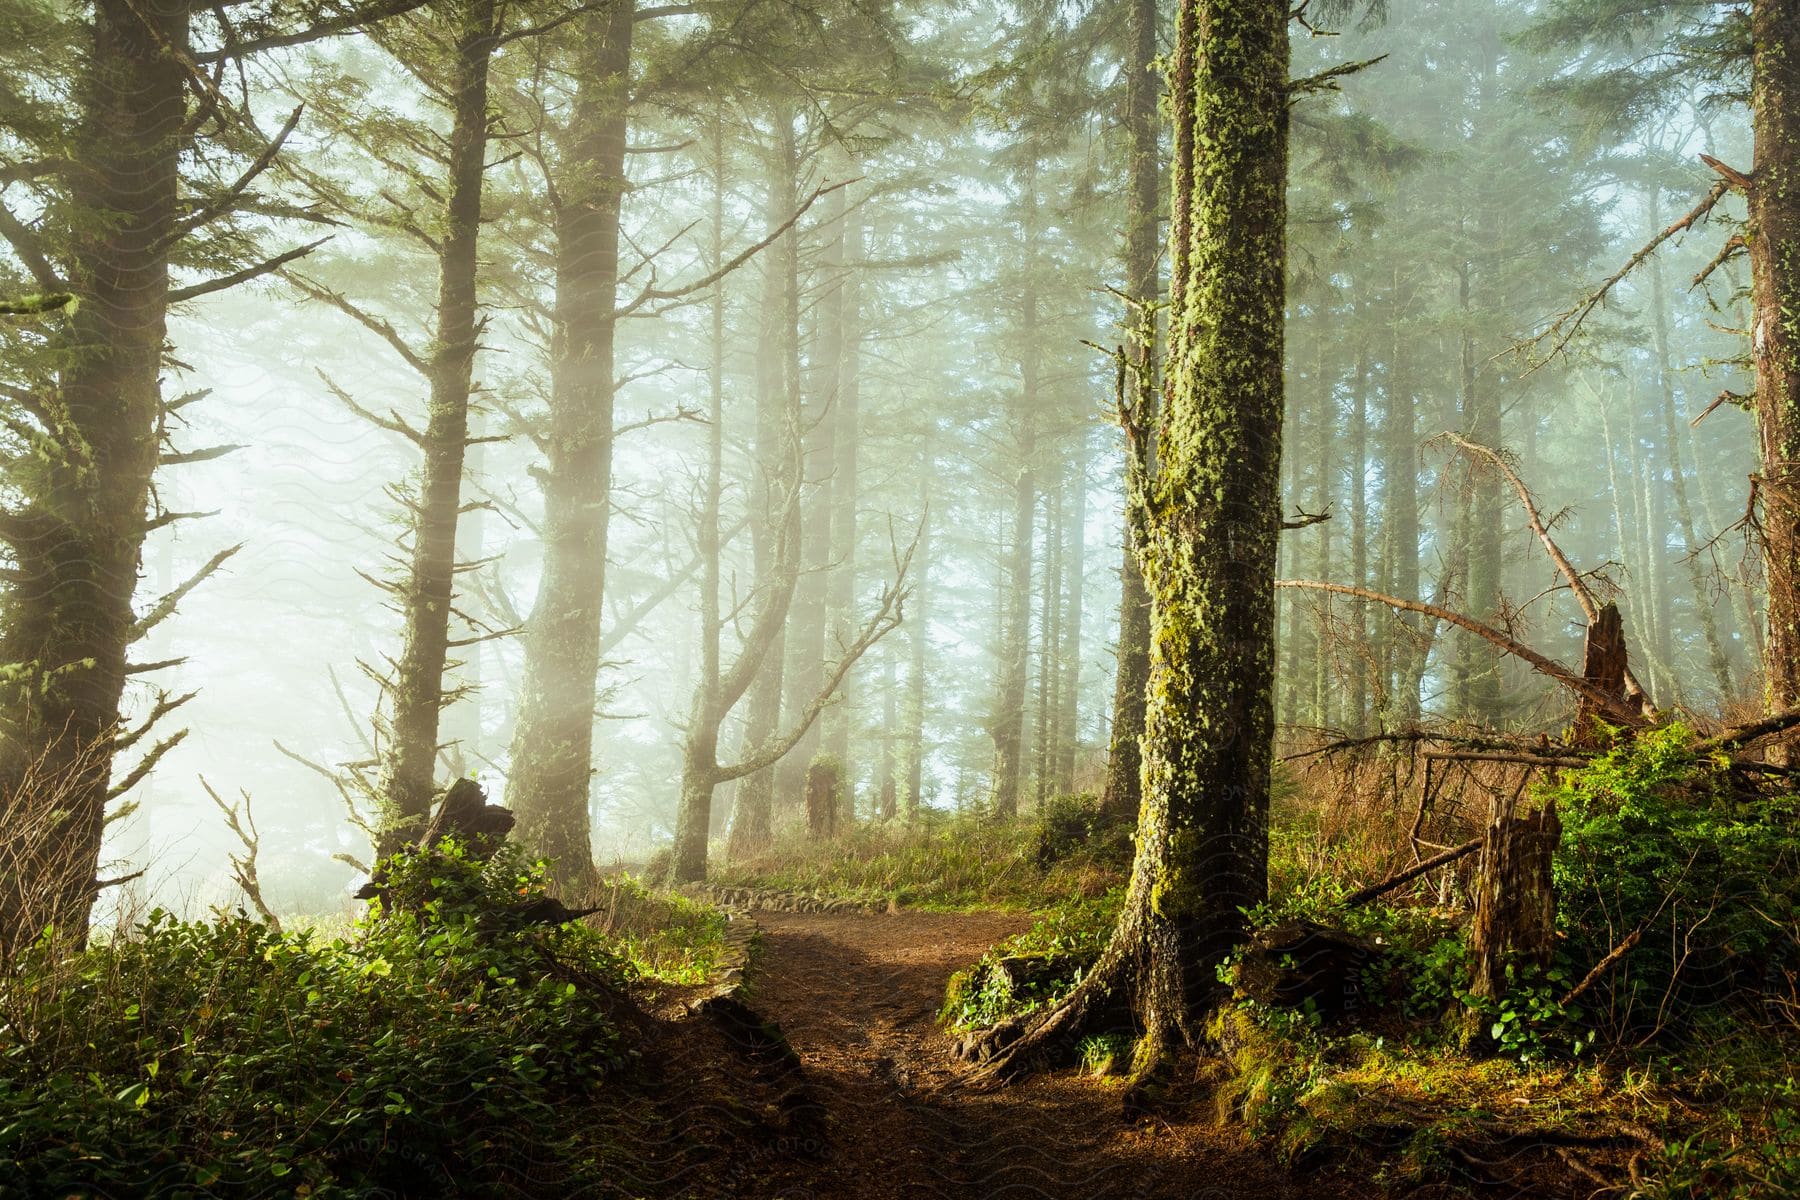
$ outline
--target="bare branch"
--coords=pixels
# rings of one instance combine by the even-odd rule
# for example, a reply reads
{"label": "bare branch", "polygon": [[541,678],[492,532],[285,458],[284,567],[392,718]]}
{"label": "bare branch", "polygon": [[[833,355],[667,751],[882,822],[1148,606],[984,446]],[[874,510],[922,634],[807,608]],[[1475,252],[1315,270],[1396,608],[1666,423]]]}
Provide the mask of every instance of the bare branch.
{"label": "bare branch", "polygon": [[1456,626],[1485,639],[1502,650],[1521,659],[1537,670],[1575,692],[1593,701],[1599,709],[1623,724],[1636,725],[1642,717],[1619,699],[1587,681],[1567,667],[1485,624],[1439,605],[1394,597],[1361,587],[1310,580],[1276,580],[1274,587],[1315,590],[1367,599],[1400,610],[1419,613]]}
{"label": "bare branch", "polygon": [[221,568],[224,563],[244,548],[244,542],[219,551],[204,565],[184,582],[160,598],[144,616],[133,624],[128,640],[134,644],[148,634],[151,629],[173,615],[179,603],[200,584]]}
{"label": "bare branch", "polygon": [[287,274],[283,269],[287,264],[306,256],[331,239],[327,236],[289,250],[273,258],[226,275],[181,288],[172,289],[168,295],[168,303],[174,305],[231,288],[271,273]]}
{"label": "bare branch", "polygon": [[699,279],[681,287],[670,289],[658,289],[652,285],[645,288],[629,303],[615,312],[615,318],[628,317],[651,302],[673,300],[704,291],[736,270],[787,233],[820,198],[858,181],[851,179],[817,188],[785,221],[712,272]]}

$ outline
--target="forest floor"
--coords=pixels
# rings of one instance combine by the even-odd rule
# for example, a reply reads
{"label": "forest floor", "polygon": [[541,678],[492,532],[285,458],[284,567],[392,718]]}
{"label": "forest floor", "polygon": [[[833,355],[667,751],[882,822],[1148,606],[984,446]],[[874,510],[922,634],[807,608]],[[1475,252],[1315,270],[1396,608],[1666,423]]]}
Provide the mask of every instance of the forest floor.
{"label": "forest floor", "polygon": [[936,1017],[950,973],[973,962],[997,940],[1024,929],[1030,918],[1014,913],[905,912],[882,914],[758,913],[763,939],[746,998],[755,1011],[777,1021],[799,1059],[813,1134],[738,1165],[733,1194],[755,1200],[766,1198],[1029,1197],[1325,1198],[1345,1195],[1326,1181],[1300,1183],[1212,1121],[1210,1105],[1201,1097],[1192,1111],[1127,1122],[1121,1114],[1119,1083],[1062,1072],[1041,1075],[996,1091],[959,1088],[963,1072]]}

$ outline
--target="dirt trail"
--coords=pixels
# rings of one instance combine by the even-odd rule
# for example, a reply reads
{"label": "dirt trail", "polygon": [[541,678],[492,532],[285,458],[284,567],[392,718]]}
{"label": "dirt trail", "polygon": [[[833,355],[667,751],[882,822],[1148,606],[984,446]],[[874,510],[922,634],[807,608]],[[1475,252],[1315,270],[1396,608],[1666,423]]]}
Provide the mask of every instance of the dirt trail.
{"label": "dirt trail", "polygon": [[779,1023],[801,1060],[824,1123],[823,1149],[811,1158],[783,1157],[763,1163],[739,1194],[757,1198],[1019,1197],[1034,1200],[1113,1197],[1250,1198],[1281,1200],[1342,1195],[1329,1187],[1295,1183],[1269,1161],[1231,1145],[1228,1135],[1206,1122],[1205,1114],[1128,1123],[1120,1115],[1118,1084],[1057,1073],[991,1093],[943,1088],[961,1072],[934,1017],[950,972],[973,961],[993,942],[1024,927],[1025,919],[1014,915],[909,913],[874,915],[758,913],[765,947],[751,978],[750,1004]]}

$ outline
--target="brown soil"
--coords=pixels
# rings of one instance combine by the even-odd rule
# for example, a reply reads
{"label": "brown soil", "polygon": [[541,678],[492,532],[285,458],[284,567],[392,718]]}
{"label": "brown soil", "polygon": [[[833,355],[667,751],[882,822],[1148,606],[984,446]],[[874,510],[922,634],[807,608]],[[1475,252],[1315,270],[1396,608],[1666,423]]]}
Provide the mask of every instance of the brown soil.
{"label": "brown soil", "polygon": [[[759,913],[765,941],[747,996],[755,1011],[779,1022],[798,1060],[752,1036],[759,1077],[747,1090],[740,1078],[737,1130],[764,1148],[758,1152],[727,1151],[732,1167],[701,1184],[708,1195],[794,1200],[807,1197],[879,1200],[902,1197],[1145,1198],[1297,1200],[1346,1194],[1325,1182],[1298,1182],[1214,1123],[1203,1098],[1188,1110],[1128,1122],[1122,1115],[1120,1084],[1060,1071],[985,1093],[957,1086],[964,1075],[934,1017],[948,977],[1000,938],[1024,928],[1026,918],[1005,914],[908,913],[882,915]],[[746,1045],[742,1031],[726,1039]]]}

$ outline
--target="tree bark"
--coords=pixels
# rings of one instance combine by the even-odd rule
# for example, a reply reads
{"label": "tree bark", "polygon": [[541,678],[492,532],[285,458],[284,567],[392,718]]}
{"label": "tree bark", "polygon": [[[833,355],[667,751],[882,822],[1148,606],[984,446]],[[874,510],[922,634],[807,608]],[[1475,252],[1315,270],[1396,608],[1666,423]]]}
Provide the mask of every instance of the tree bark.
{"label": "tree bark", "polygon": [[525,660],[506,791],[522,842],[551,861],[553,878],[563,891],[581,895],[594,881],[588,808],[611,496],[614,404],[614,357],[621,205],[628,185],[625,168],[634,3],[626,0],[583,18],[578,37],[578,82],[557,179],[555,286],[546,461],[539,477],[544,499],[542,574],[525,635]]}
{"label": "tree bark", "polygon": [[[1127,203],[1123,256],[1124,291],[1134,300],[1144,305],[1158,297],[1160,149],[1157,106],[1161,82],[1150,67],[1157,56],[1157,8],[1155,0],[1130,0],[1125,110],[1129,157]],[[1120,612],[1109,750],[1100,803],[1102,811],[1117,818],[1135,816],[1141,799],[1140,767],[1150,640],[1149,601],[1138,556],[1139,535],[1131,523],[1129,503],[1123,533]],[[1132,363],[1129,382],[1142,427],[1155,429],[1158,390],[1157,327],[1154,310],[1127,313]],[[1127,474],[1134,470],[1135,456],[1127,456]],[[1134,484],[1128,477],[1125,490],[1129,494]]]}
{"label": "tree bark", "polygon": [[[45,292],[74,293],[80,305],[53,340],[52,353],[61,364],[54,395],[33,398],[47,432],[30,478],[8,480],[19,496],[0,515],[0,532],[13,556],[0,641],[0,827],[16,832],[15,811],[29,810],[26,783],[59,796],[54,820],[5,868],[18,882],[0,897],[0,943],[13,944],[54,922],[78,942],[85,937],[99,860],[130,647],[137,635],[133,601],[146,533],[163,418],[160,383],[170,295],[168,258],[178,219],[178,171],[188,141],[186,79],[178,58],[189,43],[189,3],[98,0],[92,7],[90,44],[74,87],[75,112],[67,213],[55,235],[65,249],[66,281],[46,261],[37,266]],[[22,912],[14,887],[35,894],[35,911]]]}
{"label": "tree bark", "polygon": [[465,452],[468,445],[472,373],[479,327],[478,254],[488,130],[488,80],[490,59],[498,43],[495,0],[472,0],[456,7],[455,47],[447,90],[451,98],[452,126],[448,142],[448,184],[439,254],[440,272],[435,336],[428,366],[430,397],[423,442],[424,464],[412,518],[412,553],[407,575],[399,592],[403,621],[402,649],[388,693],[390,708],[381,793],[391,807],[392,830],[379,853],[391,853],[411,838],[431,812],[448,659]]}
{"label": "tree bark", "polygon": [[998,1073],[1067,1048],[1120,997],[1128,1000],[1142,1034],[1135,1069],[1142,1076],[1178,1043],[1198,1041],[1201,1016],[1217,996],[1216,965],[1244,936],[1243,910],[1266,898],[1268,806],[1274,720],[1274,576],[1280,525],[1279,465],[1282,428],[1288,102],[1288,5],[1267,0],[1183,0],[1172,84],[1179,160],[1173,205],[1188,244],[1177,254],[1184,280],[1171,324],[1169,382],[1157,467],[1141,500],[1147,583],[1152,600],[1152,677],[1144,740],[1144,791],[1132,873],[1119,923],[1098,962],[1067,1001],[1019,1026],[1001,1027],[982,1043]]}
{"label": "tree bark", "polygon": [[1754,158],[1746,235],[1751,263],[1751,336],[1755,375],[1755,409],[1762,451],[1757,484],[1767,585],[1767,636],[1765,644],[1765,703],[1772,712],[1800,705],[1800,84],[1800,7],[1790,0],[1755,0],[1751,7],[1752,91]]}

